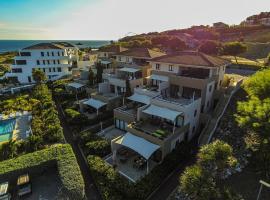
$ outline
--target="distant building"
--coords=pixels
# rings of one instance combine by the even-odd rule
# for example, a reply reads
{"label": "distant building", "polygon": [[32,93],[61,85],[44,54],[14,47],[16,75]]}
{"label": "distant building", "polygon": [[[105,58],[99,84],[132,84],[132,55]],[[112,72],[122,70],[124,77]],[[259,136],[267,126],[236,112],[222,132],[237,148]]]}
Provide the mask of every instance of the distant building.
{"label": "distant building", "polygon": [[78,54],[78,49],[72,45],[68,43],[64,42],[57,42],[53,43],[41,43],[27,47],[19,51],[17,56],[14,57],[14,62],[11,66],[11,71],[5,76],[12,79],[16,79],[20,83],[24,84],[26,83],[30,83],[34,82],[32,75],[33,69],[39,69],[43,71],[46,75],[49,80],[55,80],[60,78],[65,75],[72,75],[72,66],[77,66]]}

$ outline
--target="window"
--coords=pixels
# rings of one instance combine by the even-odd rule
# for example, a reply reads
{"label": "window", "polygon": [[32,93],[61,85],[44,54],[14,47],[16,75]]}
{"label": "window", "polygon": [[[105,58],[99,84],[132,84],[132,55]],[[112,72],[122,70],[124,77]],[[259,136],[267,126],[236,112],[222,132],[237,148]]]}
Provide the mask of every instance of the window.
{"label": "window", "polygon": [[159,70],[160,68],[160,64],[156,64],[156,70]]}
{"label": "window", "polygon": [[53,55],[51,56],[54,56],[54,52],[50,53]]}
{"label": "window", "polygon": [[49,72],[51,72],[51,68],[49,68]]}
{"label": "window", "polygon": [[45,65],[45,60],[43,60],[43,65]]}
{"label": "window", "polygon": [[53,60],[53,64],[56,64],[56,62],[57,61]]}
{"label": "window", "polygon": [[62,72],[62,70],[59,66],[57,69],[58,72]]}
{"label": "window", "polygon": [[28,82],[31,83],[32,82],[31,77],[32,76],[28,76]]}
{"label": "window", "polygon": [[121,61],[121,56],[118,57],[119,61]]}
{"label": "window", "polygon": [[194,112],[194,117],[196,117],[197,113],[197,108]]}
{"label": "window", "polygon": [[204,107],[204,105],[202,105],[201,108],[201,113],[203,113]]}
{"label": "window", "polygon": [[209,90],[210,93],[212,90],[212,85],[210,85]]}
{"label": "window", "polygon": [[31,52],[20,52],[20,56],[31,56]]}
{"label": "window", "polygon": [[169,65],[169,71],[173,71],[173,65]]}
{"label": "window", "polygon": [[44,67],[43,70],[44,74],[46,72]]}
{"label": "window", "polygon": [[104,55],[105,58],[107,56],[105,52]]}
{"label": "window", "polygon": [[129,57],[126,57],[126,62],[129,62]]}
{"label": "window", "polygon": [[49,56],[49,52],[47,52],[47,56]]}
{"label": "window", "polygon": [[60,60],[58,60],[58,64],[60,64]]}
{"label": "window", "polygon": [[26,60],[16,60],[15,63],[16,61],[16,65],[26,65],[27,64]]}
{"label": "window", "polygon": [[62,56],[64,56],[64,52],[62,52]]}
{"label": "window", "polygon": [[41,52],[41,56],[43,57],[44,56],[44,52]]}
{"label": "window", "polygon": [[58,56],[60,56],[60,52],[57,52]]}
{"label": "window", "polygon": [[220,80],[219,84],[221,87],[222,81],[222,80]]}
{"label": "window", "polygon": [[53,72],[57,71],[55,70],[57,69],[53,68]]}
{"label": "window", "polygon": [[68,67],[68,71],[71,71],[72,69],[72,67]]}
{"label": "window", "polygon": [[37,65],[40,65],[40,61],[38,59],[37,61]]}
{"label": "window", "polygon": [[22,73],[22,68],[13,68],[12,71],[12,73]]}

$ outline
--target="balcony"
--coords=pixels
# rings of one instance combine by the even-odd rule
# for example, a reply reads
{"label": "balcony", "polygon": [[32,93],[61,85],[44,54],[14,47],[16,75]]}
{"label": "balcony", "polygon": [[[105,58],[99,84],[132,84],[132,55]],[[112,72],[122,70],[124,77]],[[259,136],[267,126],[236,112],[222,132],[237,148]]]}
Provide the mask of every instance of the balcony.
{"label": "balcony", "polygon": [[180,127],[175,127],[172,125],[164,121],[164,122],[153,120],[149,118],[144,121],[134,122],[128,125],[127,127],[127,131],[133,134],[146,139],[156,144],[162,145],[165,141],[169,140],[172,136],[177,135],[178,135],[187,131],[189,127],[189,124],[184,125]]}
{"label": "balcony", "polygon": [[125,106],[119,107],[115,109],[114,110],[114,117],[120,119],[121,119],[129,123],[136,121],[137,115],[137,108],[132,106],[126,105]]}
{"label": "balcony", "polygon": [[153,98],[153,101],[155,101],[155,100],[166,103],[173,104],[181,106],[188,105],[192,103],[193,101],[193,99],[189,99],[181,97],[177,98],[169,97],[171,96],[166,96],[166,97],[162,95],[159,95]]}

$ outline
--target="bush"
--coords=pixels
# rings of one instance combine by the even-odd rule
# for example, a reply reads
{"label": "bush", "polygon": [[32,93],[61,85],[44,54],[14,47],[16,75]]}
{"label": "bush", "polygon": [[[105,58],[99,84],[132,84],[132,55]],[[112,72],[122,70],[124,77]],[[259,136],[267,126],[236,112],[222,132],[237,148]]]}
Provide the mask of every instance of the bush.
{"label": "bush", "polygon": [[101,140],[91,141],[87,143],[86,144],[86,149],[88,152],[88,154],[95,155],[99,155],[97,156],[103,157],[107,155],[111,152],[111,148],[110,144],[107,140],[103,139]]}
{"label": "bush", "polygon": [[60,178],[62,184],[64,189],[63,192],[66,196],[65,199],[69,198],[79,200],[83,199],[85,194],[84,187],[84,182],[75,156],[70,145],[66,144],[60,144],[47,149],[23,155],[17,158],[4,161],[0,163],[0,178],[7,180],[13,179],[19,175],[23,172],[31,174],[34,173],[32,169],[37,168],[38,170],[42,169],[43,165],[46,169],[49,165],[53,165],[56,163]]}

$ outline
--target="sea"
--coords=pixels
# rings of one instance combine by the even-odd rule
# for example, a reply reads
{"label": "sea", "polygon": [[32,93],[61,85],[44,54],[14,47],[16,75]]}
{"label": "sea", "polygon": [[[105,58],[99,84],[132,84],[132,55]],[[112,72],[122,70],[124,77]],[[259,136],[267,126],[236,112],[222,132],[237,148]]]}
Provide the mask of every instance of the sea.
{"label": "sea", "polygon": [[0,40],[0,53],[8,52],[13,51],[17,51],[24,48],[35,44],[47,42],[68,42],[78,47],[78,48],[82,48],[91,47],[92,49],[96,49],[102,46],[109,44],[111,42],[108,40]]}

